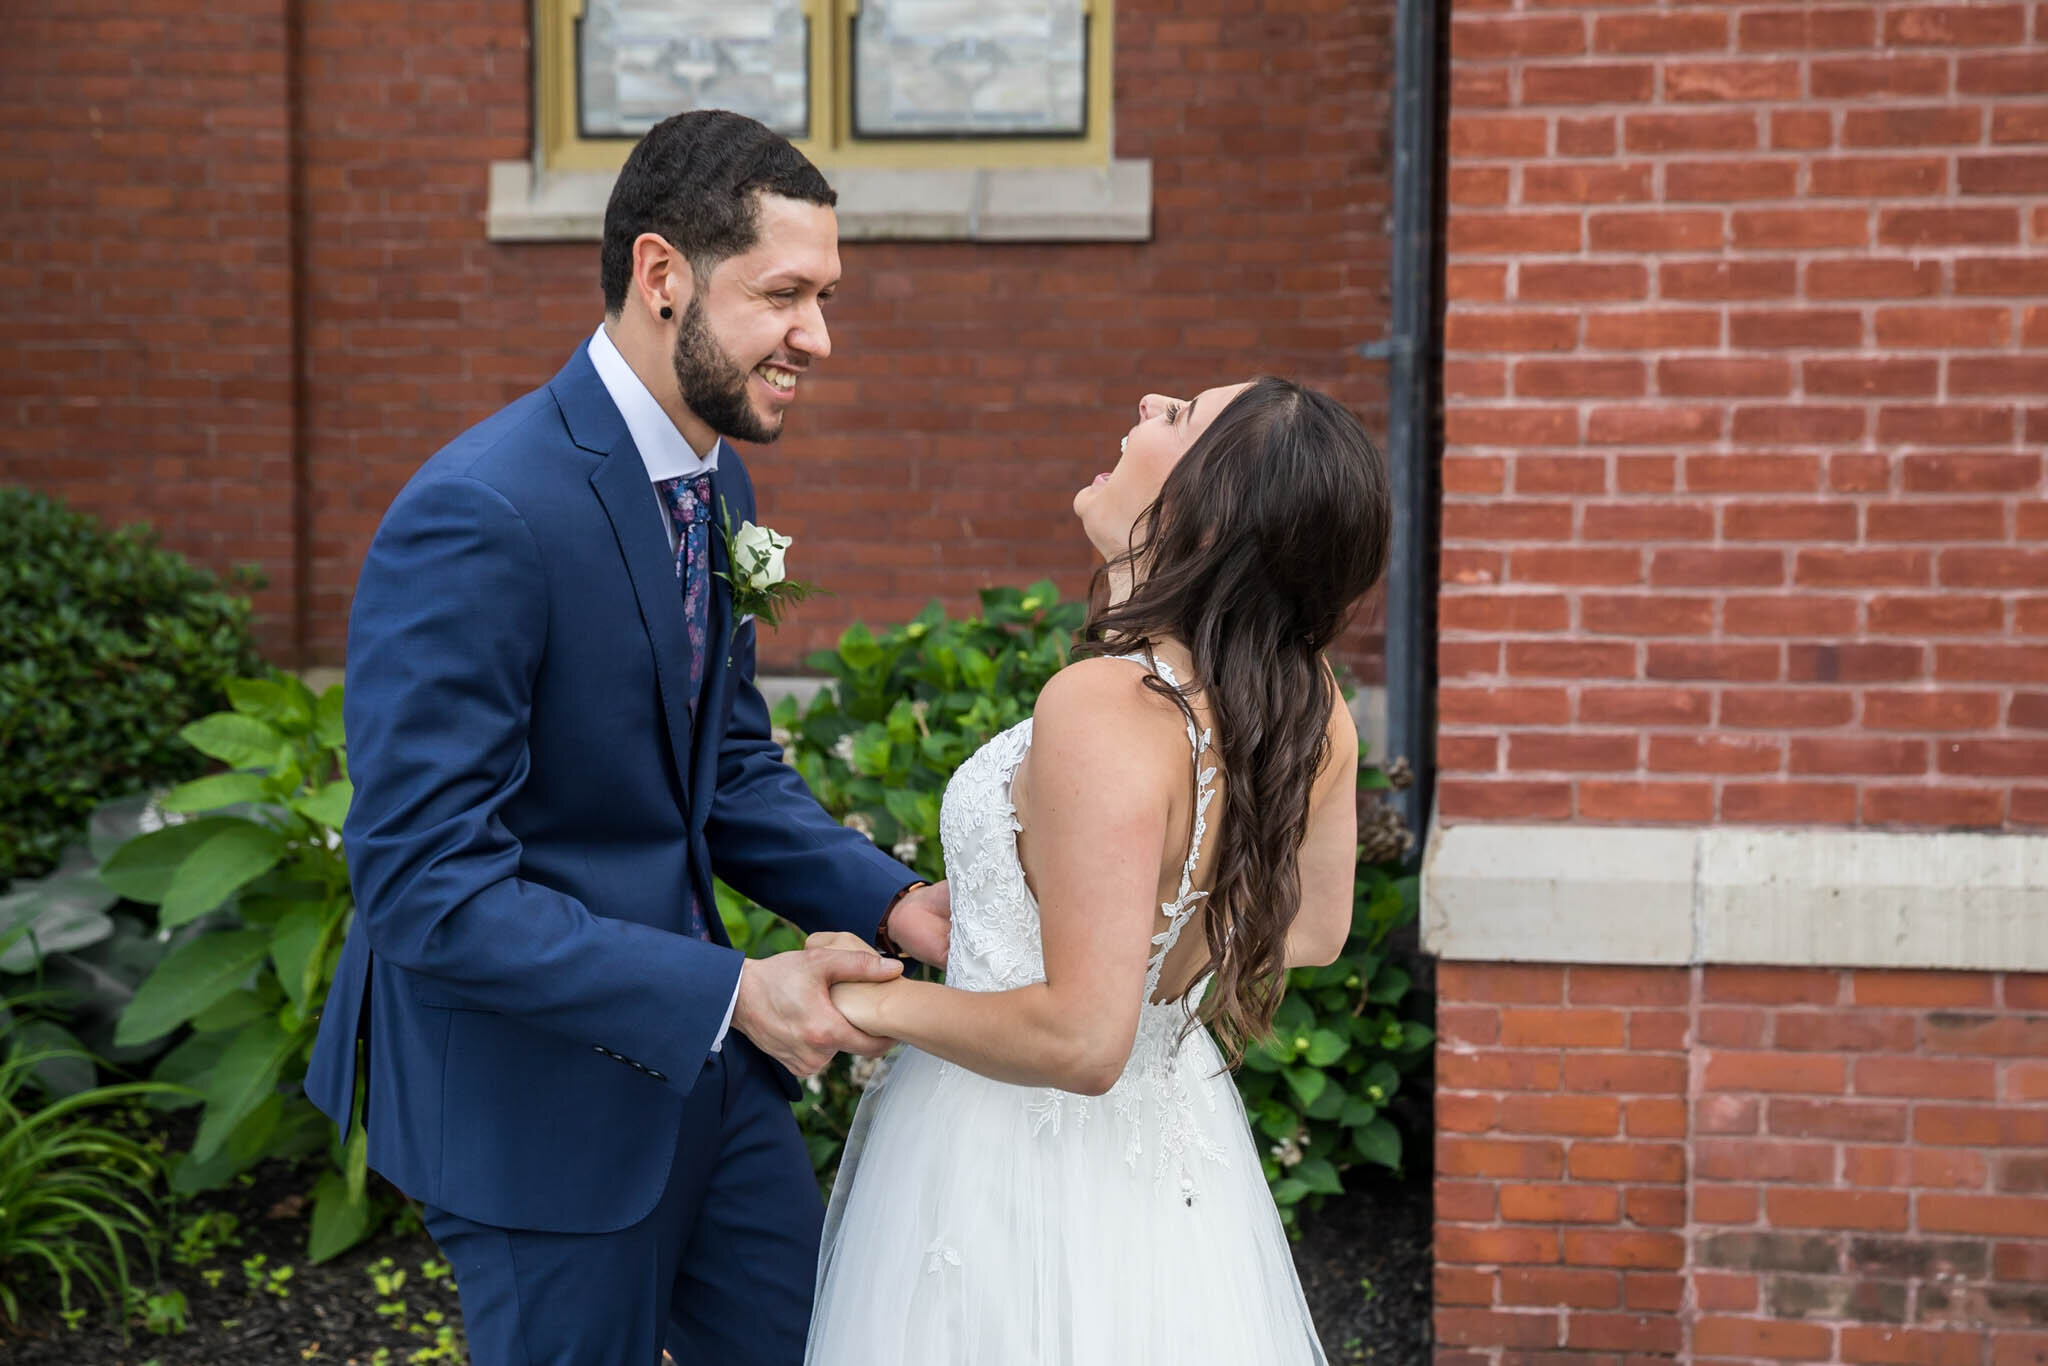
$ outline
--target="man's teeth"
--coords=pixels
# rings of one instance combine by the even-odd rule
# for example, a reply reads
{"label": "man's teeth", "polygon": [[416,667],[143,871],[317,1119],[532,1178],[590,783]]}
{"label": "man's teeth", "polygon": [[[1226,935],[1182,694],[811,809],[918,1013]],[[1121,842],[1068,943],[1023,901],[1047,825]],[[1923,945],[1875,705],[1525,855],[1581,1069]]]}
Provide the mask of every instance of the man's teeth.
{"label": "man's teeth", "polygon": [[757,367],[755,373],[759,374],[771,385],[781,391],[793,391],[797,383],[797,375],[792,372],[764,365]]}

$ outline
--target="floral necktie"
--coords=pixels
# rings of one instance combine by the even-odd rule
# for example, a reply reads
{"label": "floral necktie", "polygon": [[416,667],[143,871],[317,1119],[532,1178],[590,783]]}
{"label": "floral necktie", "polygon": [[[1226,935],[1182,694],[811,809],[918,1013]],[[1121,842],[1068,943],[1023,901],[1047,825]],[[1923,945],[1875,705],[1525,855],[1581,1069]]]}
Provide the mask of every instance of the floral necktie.
{"label": "floral necktie", "polygon": [[710,580],[709,536],[711,513],[711,475],[709,471],[692,476],[682,476],[658,481],[657,486],[676,530],[676,574],[683,588],[684,611],[690,647],[689,676],[690,709],[694,715],[705,672],[705,662],[708,651]]}
{"label": "floral necktie", "polygon": [[[709,645],[711,476],[708,471],[692,476],[682,476],[657,481],[656,487],[676,529],[676,574],[682,586],[684,612],[689,642],[689,709],[694,720],[705,674]],[[689,896],[689,933],[701,939],[710,938],[706,917],[693,888]]]}

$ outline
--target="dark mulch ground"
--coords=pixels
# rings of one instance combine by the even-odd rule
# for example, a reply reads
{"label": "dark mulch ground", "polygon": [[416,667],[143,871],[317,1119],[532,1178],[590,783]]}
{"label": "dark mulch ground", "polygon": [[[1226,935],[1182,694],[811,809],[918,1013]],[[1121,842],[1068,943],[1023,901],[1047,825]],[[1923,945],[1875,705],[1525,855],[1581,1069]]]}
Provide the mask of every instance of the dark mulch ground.
{"label": "dark mulch ground", "polygon": [[[386,1233],[334,1260],[315,1267],[305,1260],[306,1218],[301,1196],[309,1181],[279,1162],[257,1168],[253,1183],[207,1194],[183,1205],[177,1218],[219,1209],[239,1218],[239,1241],[196,1268],[163,1261],[160,1286],[179,1289],[188,1297],[190,1329],[160,1337],[138,1327],[127,1342],[97,1312],[73,1332],[52,1319],[30,1324],[27,1336],[0,1339],[0,1361],[12,1366],[288,1366],[292,1363],[329,1363],[335,1366],[410,1366],[414,1353],[434,1343],[424,1314],[434,1309],[459,1326],[459,1308],[451,1281],[423,1277],[420,1264],[439,1258],[424,1232]],[[1426,1366],[1431,1357],[1429,1326],[1431,1281],[1429,1181],[1421,1173],[1404,1179],[1355,1169],[1346,1175],[1347,1192],[1304,1214],[1295,1259],[1314,1318],[1333,1366]],[[265,1271],[288,1264],[292,1269],[285,1298],[250,1286],[243,1259],[263,1255]],[[395,1297],[378,1295],[371,1267],[387,1256],[409,1275]],[[404,1315],[379,1314],[378,1304],[403,1299]],[[207,1285],[206,1270],[218,1272],[218,1286]]]}
{"label": "dark mulch ground", "polygon": [[[136,1326],[127,1343],[97,1310],[75,1332],[52,1320],[30,1325],[30,1336],[0,1341],[0,1360],[15,1366],[284,1366],[293,1363],[372,1366],[383,1347],[389,1366],[409,1366],[414,1353],[435,1344],[426,1311],[438,1311],[459,1331],[459,1309],[451,1278],[428,1279],[420,1266],[439,1257],[425,1232],[386,1233],[324,1264],[310,1265],[305,1254],[308,1225],[303,1195],[311,1180],[277,1161],[256,1168],[252,1184],[208,1193],[184,1203],[174,1218],[221,1209],[239,1219],[238,1242],[196,1268],[162,1261],[160,1287],[181,1290],[188,1300],[189,1330],[160,1336]],[[292,1270],[284,1296],[251,1287],[242,1261],[258,1255],[266,1258],[260,1274],[288,1264]],[[408,1276],[394,1296],[379,1296],[370,1268],[387,1256]],[[379,1314],[378,1305],[404,1301],[404,1314]],[[207,1285],[207,1270],[219,1272],[217,1287]]]}
{"label": "dark mulch ground", "polygon": [[1374,1366],[1427,1366],[1431,1362],[1432,1228],[1430,1183],[1425,1173],[1402,1178],[1354,1168],[1343,1177],[1348,1190],[1341,1196],[1327,1198],[1320,1210],[1301,1214],[1302,1233],[1294,1248],[1297,1271],[1326,1352],[1334,1366],[1370,1363]]}

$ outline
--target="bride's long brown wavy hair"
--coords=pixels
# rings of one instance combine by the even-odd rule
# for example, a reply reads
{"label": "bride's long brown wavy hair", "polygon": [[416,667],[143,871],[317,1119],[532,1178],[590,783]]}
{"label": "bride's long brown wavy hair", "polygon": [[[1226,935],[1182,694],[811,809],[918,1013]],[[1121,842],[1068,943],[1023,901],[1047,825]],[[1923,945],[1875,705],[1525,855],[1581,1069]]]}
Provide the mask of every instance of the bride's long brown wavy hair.
{"label": "bride's long brown wavy hair", "polygon": [[[1230,402],[1186,452],[1135,526],[1127,549],[1097,570],[1075,658],[1151,650],[1164,640],[1178,641],[1192,653],[1195,676],[1184,684],[1207,699],[1227,785],[1204,920],[1208,958],[1200,973],[1215,973],[1202,1009],[1232,1065],[1269,1028],[1284,985],[1286,936],[1300,906],[1299,853],[1306,834],[1312,788],[1330,755],[1327,728],[1337,693],[1323,658],[1358,601],[1377,584],[1385,567],[1392,512],[1386,462],[1358,420],[1330,397],[1287,380],[1262,376]],[[1194,719],[1184,700],[1155,675],[1144,680]],[[1110,602],[1112,580],[1128,573],[1133,588],[1123,602]]]}

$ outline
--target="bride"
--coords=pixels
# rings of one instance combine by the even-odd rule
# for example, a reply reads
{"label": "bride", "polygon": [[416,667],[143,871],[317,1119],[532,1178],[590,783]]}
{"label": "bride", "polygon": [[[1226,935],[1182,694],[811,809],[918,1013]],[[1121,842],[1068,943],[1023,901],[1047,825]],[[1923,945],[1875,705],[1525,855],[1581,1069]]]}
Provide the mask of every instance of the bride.
{"label": "bride", "polygon": [[1322,654],[1383,569],[1390,514],[1385,466],[1358,421],[1325,395],[1265,377],[1182,400],[1147,395],[1115,468],[1075,495],[1075,512],[1106,563],[1098,572],[1076,661],[1048,683],[1031,718],[987,743],[952,778],[940,818],[954,913],[945,986],[911,980],[835,986],[833,1000],[856,1027],[906,1044],[861,1101],[829,1206],[807,1362],[939,1366],[1129,1366],[1196,1359],[1250,1365],[1324,1361],[1229,1067],[1270,1023],[1289,966],[1332,962],[1350,931],[1355,849],[1355,731]]}

